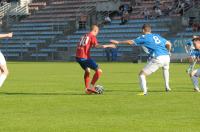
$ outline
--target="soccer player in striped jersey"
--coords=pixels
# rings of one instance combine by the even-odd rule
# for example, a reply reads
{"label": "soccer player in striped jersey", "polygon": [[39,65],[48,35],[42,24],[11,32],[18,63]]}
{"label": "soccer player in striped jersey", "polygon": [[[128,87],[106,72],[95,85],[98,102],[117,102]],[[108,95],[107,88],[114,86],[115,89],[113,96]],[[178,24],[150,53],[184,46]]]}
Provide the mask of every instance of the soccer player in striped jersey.
{"label": "soccer player in striped jersey", "polygon": [[[0,87],[2,87],[4,82],[6,79],[8,75],[8,68],[7,67],[5,58],[3,54],[2,53],[1,51],[0,53]],[[7,34],[0,34],[0,39],[5,38],[12,38],[13,34],[14,33],[9,33]]]}
{"label": "soccer player in striped jersey", "polygon": [[[97,82],[101,75],[102,71],[97,64],[90,56],[90,52],[91,48],[108,48],[108,47],[112,48],[116,48],[116,46],[112,44],[104,45],[99,45],[96,36],[97,36],[99,32],[99,28],[97,25],[93,25],[90,32],[81,37],[80,41],[77,46],[76,55],[76,60],[80,65],[85,72],[84,76],[85,86],[85,90],[86,94],[96,93],[95,86],[96,82]],[[90,80],[90,69],[91,69],[95,71],[95,73],[93,77],[91,83]]]}

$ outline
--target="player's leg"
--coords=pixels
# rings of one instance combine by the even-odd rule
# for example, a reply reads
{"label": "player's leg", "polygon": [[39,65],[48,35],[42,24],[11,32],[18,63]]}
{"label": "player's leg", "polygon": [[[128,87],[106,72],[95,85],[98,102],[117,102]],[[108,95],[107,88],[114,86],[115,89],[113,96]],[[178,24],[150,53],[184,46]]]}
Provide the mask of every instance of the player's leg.
{"label": "player's leg", "polygon": [[171,89],[169,85],[169,69],[166,67],[168,66],[162,68],[163,70],[163,76],[165,83],[165,87],[166,91],[171,91]]}
{"label": "player's leg", "polygon": [[81,68],[85,71],[84,76],[85,90],[85,91],[87,94],[91,94],[91,92],[88,92],[87,89],[89,88],[90,84],[90,69],[87,65],[87,59],[77,58],[76,57],[76,61],[80,64]]}
{"label": "player's leg", "polygon": [[196,57],[190,56],[189,59],[189,64],[190,62],[188,69],[187,68],[187,73],[190,74],[193,70],[197,61],[195,58]]}
{"label": "player's leg", "polygon": [[159,63],[158,65],[157,60],[153,59],[150,61],[149,62],[144,68],[143,68],[139,74],[139,76],[140,86],[143,91],[143,95],[147,95],[147,90],[146,77],[150,75],[154,72],[159,69]]}
{"label": "player's leg", "polygon": [[85,88],[89,88],[90,84],[90,68],[86,68],[85,71],[84,76]]}
{"label": "player's leg", "polygon": [[98,66],[94,60],[90,59],[88,64],[90,64],[89,67],[95,71],[95,75],[94,73],[91,83],[90,88],[94,88],[96,83],[99,79],[102,73],[102,71]]}
{"label": "player's leg", "polygon": [[92,91],[87,90],[90,88],[90,68],[86,68],[85,71],[84,77],[85,85],[85,90],[86,94],[92,94]]}
{"label": "player's leg", "polygon": [[139,75],[140,87],[143,92],[143,95],[146,95],[147,94],[147,90],[146,77],[146,73],[144,71],[140,71]]}
{"label": "player's leg", "polygon": [[95,70],[95,75],[94,73],[91,83],[91,87],[90,85],[91,88],[95,87],[96,82],[98,81],[102,73],[102,70],[99,68]]}
{"label": "player's leg", "polygon": [[200,74],[200,69],[196,69],[198,70],[194,70],[191,74],[191,79],[194,86],[194,90],[198,92],[200,92],[199,87],[199,81],[198,81]]}
{"label": "player's leg", "polygon": [[2,53],[0,53],[0,72],[1,70],[0,79],[0,86],[1,88],[3,84],[7,77],[9,72],[8,71],[8,70],[5,59]]}
{"label": "player's leg", "polygon": [[1,72],[0,79],[0,86],[1,88],[3,84],[7,77],[9,72],[8,73],[8,69],[6,65],[0,65]]}
{"label": "player's leg", "polygon": [[168,91],[172,91],[171,90],[169,83],[169,71],[170,59],[168,58],[167,57],[164,63],[164,66],[162,68],[163,72],[163,76],[165,83],[165,89],[168,93]]}

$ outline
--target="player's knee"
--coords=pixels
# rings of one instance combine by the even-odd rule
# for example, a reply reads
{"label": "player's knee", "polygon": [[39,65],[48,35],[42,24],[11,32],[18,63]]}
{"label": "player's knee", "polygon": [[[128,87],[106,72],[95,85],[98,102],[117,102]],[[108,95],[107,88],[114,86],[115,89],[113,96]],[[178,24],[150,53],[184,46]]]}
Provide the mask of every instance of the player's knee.
{"label": "player's knee", "polygon": [[98,69],[98,72],[102,73],[103,71],[100,69]]}
{"label": "player's knee", "polygon": [[169,68],[163,68],[161,69],[165,72],[169,72]]}
{"label": "player's knee", "polygon": [[86,73],[90,73],[91,69],[90,71],[90,68],[86,68],[85,71]]}
{"label": "player's knee", "polygon": [[194,59],[193,57],[189,57],[188,59],[190,64],[191,63],[195,60]]}
{"label": "player's knee", "polygon": [[9,73],[8,69],[6,69],[8,68],[4,66],[0,66],[1,69],[0,70],[1,74],[3,74],[7,76]]}
{"label": "player's knee", "polygon": [[100,73],[104,72],[100,69],[96,70]]}
{"label": "player's knee", "polygon": [[197,70],[195,70],[191,72],[190,75],[191,77],[194,76],[198,77],[197,72]]}
{"label": "player's knee", "polygon": [[146,76],[146,74],[142,71],[140,71],[138,75],[141,76]]}

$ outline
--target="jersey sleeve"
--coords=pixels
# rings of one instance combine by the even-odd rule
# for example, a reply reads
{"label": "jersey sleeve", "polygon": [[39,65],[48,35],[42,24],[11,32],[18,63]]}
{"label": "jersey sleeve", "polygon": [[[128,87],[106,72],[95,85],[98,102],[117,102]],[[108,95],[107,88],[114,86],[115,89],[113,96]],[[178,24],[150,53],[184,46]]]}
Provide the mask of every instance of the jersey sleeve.
{"label": "jersey sleeve", "polygon": [[139,37],[134,40],[132,41],[134,42],[136,46],[140,46],[144,44],[144,37]]}
{"label": "jersey sleeve", "polygon": [[187,46],[191,46],[193,43],[191,40],[186,43]]}
{"label": "jersey sleeve", "polygon": [[168,40],[162,37],[162,42],[166,45],[168,41]]}

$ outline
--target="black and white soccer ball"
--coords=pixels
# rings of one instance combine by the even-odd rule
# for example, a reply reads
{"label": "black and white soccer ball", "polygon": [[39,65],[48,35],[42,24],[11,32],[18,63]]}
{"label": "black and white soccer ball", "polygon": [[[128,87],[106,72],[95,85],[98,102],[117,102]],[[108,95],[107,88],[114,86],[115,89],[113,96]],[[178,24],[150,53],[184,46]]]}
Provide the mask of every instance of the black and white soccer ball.
{"label": "black and white soccer ball", "polygon": [[98,95],[99,94],[103,94],[104,90],[104,87],[100,85],[97,85],[96,84],[95,89]]}

